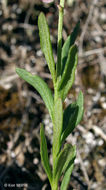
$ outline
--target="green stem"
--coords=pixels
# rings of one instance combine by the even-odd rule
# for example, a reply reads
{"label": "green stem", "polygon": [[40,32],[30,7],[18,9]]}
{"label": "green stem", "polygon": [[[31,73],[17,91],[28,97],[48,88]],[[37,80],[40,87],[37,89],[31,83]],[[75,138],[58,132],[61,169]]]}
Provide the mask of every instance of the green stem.
{"label": "green stem", "polygon": [[[64,8],[64,1],[66,0],[60,0],[60,3],[58,7],[59,9],[59,13],[58,28],[58,44],[57,51],[58,49],[57,56],[57,63],[56,67],[57,77],[57,82],[54,87],[54,102],[55,104],[55,100],[56,102],[59,95],[58,92],[58,83],[60,78],[61,72],[61,59],[62,43],[62,36],[63,24]],[[56,151],[55,153],[54,147],[53,145],[53,172],[54,174],[54,170],[56,161],[56,156],[58,155],[55,155]],[[54,124],[53,122],[53,127],[55,127]],[[59,148],[60,150],[60,147]]]}
{"label": "green stem", "polygon": [[[60,79],[61,75],[61,59],[62,43],[62,37],[63,23],[64,7],[64,1],[66,0],[60,0],[60,3],[58,7],[59,9],[59,13],[58,28],[58,36],[57,51],[57,61],[56,70],[57,78],[57,82],[54,87],[54,104],[55,102],[56,100],[57,102],[57,97],[59,96],[57,88],[58,87],[58,83]],[[54,138],[53,140],[53,147],[52,152],[53,150],[52,154],[53,152],[53,179],[52,184],[51,186],[52,190],[58,190],[58,183],[55,179],[54,175],[55,167],[57,159],[57,154],[55,150],[53,149],[55,148],[54,145]],[[56,122],[53,122],[53,127],[55,127],[54,124]],[[60,147],[59,148],[60,150]]]}
{"label": "green stem", "polygon": [[57,74],[57,82],[59,80],[61,73],[61,58],[62,44],[62,37],[63,23],[64,9],[64,1],[66,0],[60,0],[60,5],[58,6],[59,10],[59,14],[58,27],[58,36],[57,51],[57,66],[56,70]]}
{"label": "green stem", "polygon": [[58,190],[58,184],[54,182],[52,185],[52,186],[51,190]]}

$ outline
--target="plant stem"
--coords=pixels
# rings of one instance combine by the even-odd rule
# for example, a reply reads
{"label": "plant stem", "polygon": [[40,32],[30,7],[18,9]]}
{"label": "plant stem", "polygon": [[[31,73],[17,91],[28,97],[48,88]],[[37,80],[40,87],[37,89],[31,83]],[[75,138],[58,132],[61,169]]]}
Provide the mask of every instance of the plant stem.
{"label": "plant stem", "polygon": [[[63,23],[64,7],[64,1],[66,0],[60,0],[60,3],[58,7],[59,9],[59,13],[58,28],[58,36],[57,51],[58,49],[57,56],[57,63],[56,67],[57,77],[57,82],[54,87],[54,104],[56,100],[57,102],[58,95],[59,97],[57,86],[58,88],[58,83],[60,78],[61,72],[61,58],[62,42],[62,35]],[[56,160],[57,155],[55,155],[56,153],[54,149],[54,142],[53,144],[53,173],[54,175],[54,171]],[[54,126],[55,124],[53,123],[53,127],[56,127]],[[60,147],[59,148],[60,150]]]}
{"label": "plant stem", "polygon": [[60,3],[58,7],[59,11],[59,15],[58,26],[58,35],[57,50],[57,69],[56,67],[57,75],[57,82],[59,80],[61,73],[61,58],[62,44],[62,37],[63,23],[64,9],[64,1],[66,0],[60,0]]}
{"label": "plant stem", "polygon": [[52,186],[52,189],[50,190],[58,190],[58,184],[54,182]]}
{"label": "plant stem", "polygon": [[[57,78],[57,82],[54,87],[54,104],[56,100],[57,102],[58,95],[59,97],[57,86],[58,88],[58,83],[60,79],[61,75],[61,59],[62,43],[62,37],[63,23],[64,7],[64,1],[66,0],[60,0],[60,4],[58,5],[59,13],[58,28],[58,36],[57,51],[57,61],[56,70]],[[52,151],[53,155],[53,181],[51,186],[52,190],[58,190],[58,180],[56,183],[56,180],[54,176],[55,167],[57,159],[56,151],[54,149],[55,148],[54,145],[54,137],[53,139],[53,153]],[[55,126],[55,122],[53,122],[53,127],[55,127],[54,124]],[[60,147],[59,148],[60,150]]]}
{"label": "plant stem", "polygon": [[58,186],[55,187],[54,185],[52,188],[52,190],[58,190]]}

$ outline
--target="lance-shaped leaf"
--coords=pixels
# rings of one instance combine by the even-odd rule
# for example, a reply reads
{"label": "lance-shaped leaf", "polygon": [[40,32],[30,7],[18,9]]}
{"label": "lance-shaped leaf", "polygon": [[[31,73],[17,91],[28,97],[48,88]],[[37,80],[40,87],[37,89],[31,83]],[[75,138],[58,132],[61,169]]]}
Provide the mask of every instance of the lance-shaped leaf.
{"label": "lance-shaped leaf", "polygon": [[41,48],[45,56],[47,63],[53,79],[54,84],[55,82],[56,77],[55,70],[55,64],[53,55],[51,42],[50,38],[50,34],[47,22],[46,21],[45,15],[42,13],[40,13],[38,20],[39,33],[40,39]]}
{"label": "lance-shaped leaf", "polygon": [[62,181],[61,185],[60,190],[67,190],[70,179],[71,174],[74,166],[74,162],[76,155],[76,146],[72,146],[71,148],[71,152],[69,156],[71,157],[68,157],[65,164],[63,168],[64,176],[62,180]]}
{"label": "lance-shaped leaf", "polygon": [[33,75],[24,69],[18,68],[16,68],[16,73],[23,79],[31,85],[38,91],[42,98],[45,103],[46,106],[50,114],[52,121],[53,119],[53,108],[54,104],[53,101],[53,97],[51,91],[47,85],[39,76],[35,75]]}
{"label": "lance-shaped leaf", "polygon": [[62,49],[62,71],[61,72],[63,73],[65,66],[65,64],[67,60],[69,48],[74,44],[79,32],[80,28],[80,21],[78,21],[73,31],[70,36],[69,35],[65,42]]}
{"label": "lance-shaped leaf", "polygon": [[41,124],[40,133],[40,139],[41,137],[40,144],[40,149],[41,159],[42,163],[47,175],[51,185],[52,182],[52,174],[51,169],[49,163],[48,155],[47,146],[46,138],[45,137],[43,124]]}
{"label": "lance-shaped leaf", "polygon": [[58,153],[59,153],[60,147],[61,135],[63,123],[63,111],[62,102],[61,98],[57,98],[56,102],[55,100],[54,109],[54,119],[53,134],[53,156],[55,156],[55,158],[53,158],[54,161],[55,159],[56,158]]}
{"label": "lance-shaped leaf", "polygon": [[72,162],[72,165],[75,158],[74,151],[73,152],[74,148],[69,144],[66,144],[63,149],[64,150],[61,150],[60,154],[58,156],[57,161],[55,167],[54,178],[57,182],[59,180],[63,172],[64,173],[66,171],[71,164]]}
{"label": "lance-shaped leaf", "polygon": [[60,91],[61,95],[61,96],[63,100],[63,102],[66,96],[74,81],[75,77],[75,72],[78,61],[78,58],[77,47],[78,46],[74,45],[72,46],[71,46],[69,51],[67,60],[64,70],[61,80],[59,84],[58,90]]}
{"label": "lance-shaped leaf", "polygon": [[74,103],[69,105],[64,112],[63,121],[63,130],[61,138],[61,143],[63,143],[63,142],[67,137],[74,129],[80,122],[82,118],[83,114],[83,95],[81,91],[79,92],[81,93],[79,93],[77,101]]}
{"label": "lance-shaped leaf", "polygon": [[65,109],[63,117],[63,131],[62,131],[63,133],[69,124],[69,120],[73,120],[71,119],[74,118],[74,123],[75,121],[76,123],[75,118],[77,119],[78,107],[76,104],[76,102],[75,102],[71,104]]}

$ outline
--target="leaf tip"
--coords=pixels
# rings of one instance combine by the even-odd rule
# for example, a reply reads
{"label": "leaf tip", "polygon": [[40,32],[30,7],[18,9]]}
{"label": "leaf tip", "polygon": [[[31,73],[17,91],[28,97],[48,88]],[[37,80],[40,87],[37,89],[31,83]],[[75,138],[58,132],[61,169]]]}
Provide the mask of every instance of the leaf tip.
{"label": "leaf tip", "polygon": [[19,76],[19,74],[21,70],[21,68],[16,67],[16,72]]}
{"label": "leaf tip", "polygon": [[42,18],[46,16],[43,14],[45,13],[41,12],[38,17],[38,24],[41,18],[42,20]]}
{"label": "leaf tip", "polygon": [[79,92],[79,96],[78,94],[79,99],[82,99],[83,101],[83,94],[81,90]]}
{"label": "leaf tip", "polygon": [[43,131],[44,133],[44,128],[42,122],[40,125],[40,135],[41,135]]}

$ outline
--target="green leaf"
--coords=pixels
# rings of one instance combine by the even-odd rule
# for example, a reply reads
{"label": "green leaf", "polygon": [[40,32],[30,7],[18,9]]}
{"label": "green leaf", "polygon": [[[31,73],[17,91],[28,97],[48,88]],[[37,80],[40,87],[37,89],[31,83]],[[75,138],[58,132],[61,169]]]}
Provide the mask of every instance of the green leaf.
{"label": "green leaf", "polygon": [[69,144],[66,144],[62,150],[61,151],[57,158],[57,161],[55,167],[54,177],[55,181],[58,181],[60,178],[63,172],[64,173],[70,165],[72,163],[73,163],[74,158],[75,160],[74,149],[76,149]]}
{"label": "green leaf", "polygon": [[70,177],[73,170],[74,164],[75,163],[71,164],[71,165],[67,170],[64,175],[61,185],[60,190],[67,190],[69,182],[70,182]]}
{"label": "green leaf", "polygon": [[50,34],[47,22],[46,21],[45,15],[42,13],[41,12],[38,18],[38,22],[39,32],[40,40],[41,48],[45,56],[47,63],[53,79],[54,85],[55,83],[56,77],[55,68],[55,64],[53,55],[51,42],[50,38]]}
{"label": "green leaf", "polygon": [[63,133],[69,124],[69,120],[73,120],[71,119],[74,118],[74,123],[76,121],[75,118],[77,119],[77,117],[76,113],[78,113],[78,106],[76,104],[76,102],[71,104],[65,109],[63,117],[63,131],[62,131]]}
{"label": "green leaf", "polygon": [[83,108],[84,104],[84,101],[83,94],[80,90],[77,101],[76,102],[77,106],[79,107],[79,111],[76,122],[76,126],[79,124],[82,119],[84,111],[84,106]]}
{"label": "green leaf", "polygon": [[63,142],[67,137],[74,129],[80,122],[83,116],[83,95],[81,91],[79,92],[81,93],[79,93],[77,101],[74,103],[69,105],[64,112],[63,121],[63,130],[61,138],[61,145]]}
{"label": "green leaf", "polygon": [[74,166],[74,162],[76,155],[76,146],[71,146],[71,151],[67,159],[63,168],[64,176],[62,180],[62,181],[61,185],[60,190],[67,190],[70,179],[71,174]]}
{"label": "green leaf", "polygon": [[45,103],[46,106],[50,114],[52,121],[53,119],[53,105],[54,107],[53,97],[51,91],[47,85],[40,77],[36,75],[32,75],[32,74],[25,70],[20,68],[16,68],[16,73],[23,79],[31,85],[38,91],[42,98]]}
{"label": "green leaf", "polygon": [[[63,109],[62,102],[61,98],[57,98],[54,105],[54,118],[53,133],[53,155],[55,155],[55,157],[56,157],[59,152],[60,148],[61,135],[63,123]],[[55,158],[53,159],[55,160]]]}
{"label": "green leaf", "polygon": [[63,73],[65,66],[66,61],[68,56],[69,49],[74,43],[78,35],[80,27],[80,22],[78,21],[73,31],[70,36],[69,35],[65,42],[62,49],[62,73]]}
{"label": "green leaf", "polygon": [[51,185],[52,182],[52,174],[51,169],[49,163],[48,155],[47,148],[47,144],[44,132],[44,128],[42,123],[41,125],[40,132],[41,141],[40,139],[40,148],[41,160],[46,173],[50,182]]}
{"label": "green leaf", "polygon": [[75,45],[71,46],[71,47],[69,51],[67,60],[64,70],[61,80],[59,84],[58,88],[59,92],[60,90],[61,96],[63,100],[63,102],[65,98],[73,83],[75,78],[75,72],[78,61],[78,58],[77,47],[78,46]]}

